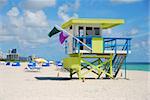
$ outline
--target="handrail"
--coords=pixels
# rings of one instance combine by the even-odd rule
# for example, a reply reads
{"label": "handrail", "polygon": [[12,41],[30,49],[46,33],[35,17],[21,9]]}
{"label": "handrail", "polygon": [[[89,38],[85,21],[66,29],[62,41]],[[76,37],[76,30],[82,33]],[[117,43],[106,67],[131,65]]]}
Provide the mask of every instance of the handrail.
{"label": "handrail", "polygon": [[[105,50],[109,50],[110,47],[111,50],[115,50],[115,54],[119,48],[118,47],[122,47],[122,49],[120,48],[120,50],[125,50],[127,51],[127,54],[130,49],[130,42],[131,38],[104,38],[104,48]],[[119,44],[118,45],[117,41],[125,41],[125,43]]]}
{"label": "handrail", "polygon": [[116,61],[115,65],[113,62],[114,67],[113,65],[114,71],[115,72],[117,68],[117,67],[120,63],[121,59],[122,61],[122,56],[118,56],[116,60]]}
{"label": "handrail", "polygon": [[118,39],[122,40],[127,39],[127,40],[131,40],[133,38],[120,38],[116,37],[118,38],[113,37],[109,37],[111,38],[104,37],[104,39],[116,39],[120,40]]}
{"label": "handrail", "polygon": [[[130,42],[131,38],[116,38],[114,37],[110,38],[104,37],[104,38],[100,36],[80,36],[82,37],[78,36],[74,36],[82,42],[81,38],[82,40],[83,38],[83,43],[85,43],[87,47],[88,46],[90,48],[92,48],[92,38],[94,37],[103,38],[104,42],[104,46],[102,47],[104,47],[104,51],[107,50],[114,50],[116,54],[117,50],[120,50],[127,51],[128,54],[128,52],[131,48],[130,47]],[[81,46],[85,47],[85,45],[77,41],[75,40],[77,39],[72,40],[74,41],[73,44],[75,47],[76,48],[72,51],[77,50],[78,52],[79,54],[80,52],[80,48]],[[91,49],[90,52],[92,52]],[[84,48],[83,49],[84,51]]]}
{"label": "handrail", "polygon": [[124,48],[127,48],[127,44],[128,42],[127,40],[122,49],[123,50],[127,50]]}

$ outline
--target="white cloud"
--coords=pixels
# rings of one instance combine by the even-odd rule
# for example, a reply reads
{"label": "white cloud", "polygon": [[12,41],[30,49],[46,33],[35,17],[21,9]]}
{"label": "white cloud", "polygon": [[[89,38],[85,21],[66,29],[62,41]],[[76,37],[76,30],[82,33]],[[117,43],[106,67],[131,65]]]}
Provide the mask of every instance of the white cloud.
{"label": "white cloud", "polygon": [[141,0],[110,0],[111,2],[116,3],[133,3],[143,1]]}
{"label": "white cloud", "polygon": [[47,17],[43,11],[41,10],[34,12],[28,11],[30,10],[26,10],[22,13],[24,14],[18,15],[20,14],[19,10],[16,10],[17,12],[18,13],[13,15],[12,12],[15,12],[14,8],[17,9],[19,8],[14,7],[9,11],[8,12],[7,16],[4,17],[7,18],[7,24],[5,21],[1,21],[0,24],[0,41],[3,42],[8,42],[17,41],[18,44],[22,47],[34,47],[48,42],[48,35],[47,35],[49,31],[49,26]]}
{"label": "white cloud", "polygon": [[121,38],[126,37],[123,31],[122,33],[122,30],[118,31],[119,30],[115,30],[112,28],[108,29],[106,29],[102,30],[102,36],[106,37],[110,37]]}
{"label": "white cloud", "polygon": [[75,10],[78,10],[80,6],[80,0],[76,0],[74,6]]}
{"label": "white cloud", "polygon": [[141,44],[144,48],[146,45],[146,41],[141,41]]}
{"label": "white cloud", "polygon": [[8,11],[7,14],[9,16],[14,16],[15,17],[19,15],[19,11],[17,7],[12,7],[14,8],[10,8],[12,9]]}
{"label": "white cloud", "polygon": [[133,44],[132,48],[137,49],[140,47],[139,43],[134,43],[134,46]]}
{"label": "white cloud", "polygon": [[112,34],[112,29],[110,28],[111,29],[107,29],[106,32],[108,35]]}
{"label": "white cloud", "polygon": [[145,48],[150,51],[150,50],[146,48],[149,48],[150,46],[150,40],[144,40],[142,41],[141,42],[141,46],[145,47]]}
{"label": "white cloud", "polygon": [[148,39],[147,43],[150,48],[150,40]]}
{"label": "white cloud", "polygon": [[[57,13],[60,18],[64,21],[66,21],[72,18],[78,18],[78,14],[74,12],[76,12],[76,9],[77,11],[80,5],[80,1],[78,0],[76,0],[74,4],[69,4],[71,3],[65,4],[64,4],[58,8],[58,12]],[[69,11],[73,12],[71,13],[72,15],[67,14],[69,13]]]}
{"label": "white cloud", "polygon": [[137,34],[139,31],[137,28],[133,28],[132,30],[131,28],[130,34],[133,35]]}
{"label": "white cloud", "polygon": [[34,27],[48,27],[48,23],[47,18],[45,14],[41,9],[40,11],[34,12],[36,13],[29,11],[25,11],[24,16],[24,22],[27,26]]}
{"label": "white cloud", "polygon": [[22,6],[23,4],[24,8],[29,9],[39,9],[37,10],[42,9],[46,7],[51,7],[56,5],[56,0],[27,0],[23,2],[22,1]]}
{"label": "white cloud", "polygon": [[11,34],[8,33],[8,30],[10,30],[5,28],[8,28],[7,24],[6,26],[3,20],[0,20],[0,42],[1,42],[5,41],[10,40],[10,41],[16,38]]}
{"label": "white cloud", "polygon": [[1,43],[3,41],[11,40],[11,41],[15,39],[15,37],[14,36],[10,36],[4,35],[6,36],[1,36],[0,39]]}
{"label": "white cloud", "polygon": [[65,5],[60,6],[57,13],[59,17],[60,17],[65,21],[69,19],[69,16],[66,14],[68,10],[68,5],[64,4]]}
{"label": "white cloud", "polygon": [[35,11],[37,12],[32,12],[28,10],[25,10],[22,16],[19,16],[19,12],[20,13],[18,9],[19,8],[13,7],[12,9],[8,11],[7,15],[8,15],[11,21],[9,22],[14,26],[12,27],[16,27],[16,28],[21,26],[23,25],[29,27],[48,27],[48,22],[47,17],[43,11],[41,10]]}

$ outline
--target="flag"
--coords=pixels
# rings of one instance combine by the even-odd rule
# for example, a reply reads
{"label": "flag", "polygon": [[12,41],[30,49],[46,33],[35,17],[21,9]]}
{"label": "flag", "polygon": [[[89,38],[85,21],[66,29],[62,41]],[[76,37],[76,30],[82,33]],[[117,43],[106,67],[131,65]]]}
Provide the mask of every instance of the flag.
{"label": "flag", "polygon": [[60,30],[55,27],[49,32],[48,36],[50,37],[62,31],[60,31]]}
{"label": "flag", "polygon": [[59,35],[59,40],[61,44],[63,44],[65,40],[66,39],[67,39],[69,35],[62,31]]}
{"label": "flag", "polygon": [[63,44],[65,40],[66,39],[67,39],[69,35],[62,30],[60,30],[62,29],[58,27],[54,27],[49,33],[48,36],[51,37],[54,35],[58,33],[60,33],[59,36],[59,40],[61,44]]}

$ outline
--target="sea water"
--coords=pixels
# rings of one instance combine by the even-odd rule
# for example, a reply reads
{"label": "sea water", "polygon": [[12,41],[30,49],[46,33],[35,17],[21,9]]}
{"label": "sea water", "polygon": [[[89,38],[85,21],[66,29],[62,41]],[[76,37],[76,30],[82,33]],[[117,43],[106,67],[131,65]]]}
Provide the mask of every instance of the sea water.
{"label": "sea water", "polygon": [[[139,63],[137,64],[126,64],[126,69],[128,70],[132,70],[145,71],[150,71],[150,64],[144,64],[140,63],[142,64]],[[123,70],[125,67],[125,65],[123,65],[122,68]]]}

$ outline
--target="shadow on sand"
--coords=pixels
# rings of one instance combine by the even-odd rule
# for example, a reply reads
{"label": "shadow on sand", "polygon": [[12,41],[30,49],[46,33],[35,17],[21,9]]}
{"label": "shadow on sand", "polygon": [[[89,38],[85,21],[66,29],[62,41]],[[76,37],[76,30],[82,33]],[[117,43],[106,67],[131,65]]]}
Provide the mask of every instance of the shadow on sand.
{"label": "shadow on sand", "polygon": [[[77,77],[70,79],[72,78],[66,77],[34,77],[38,80],[48,80],[61,81],[74,80],[78,80],[78,78],[75,78]],[[95,80],[95,78],[84,78],[90,80],[88,79],[92,80]]]}

